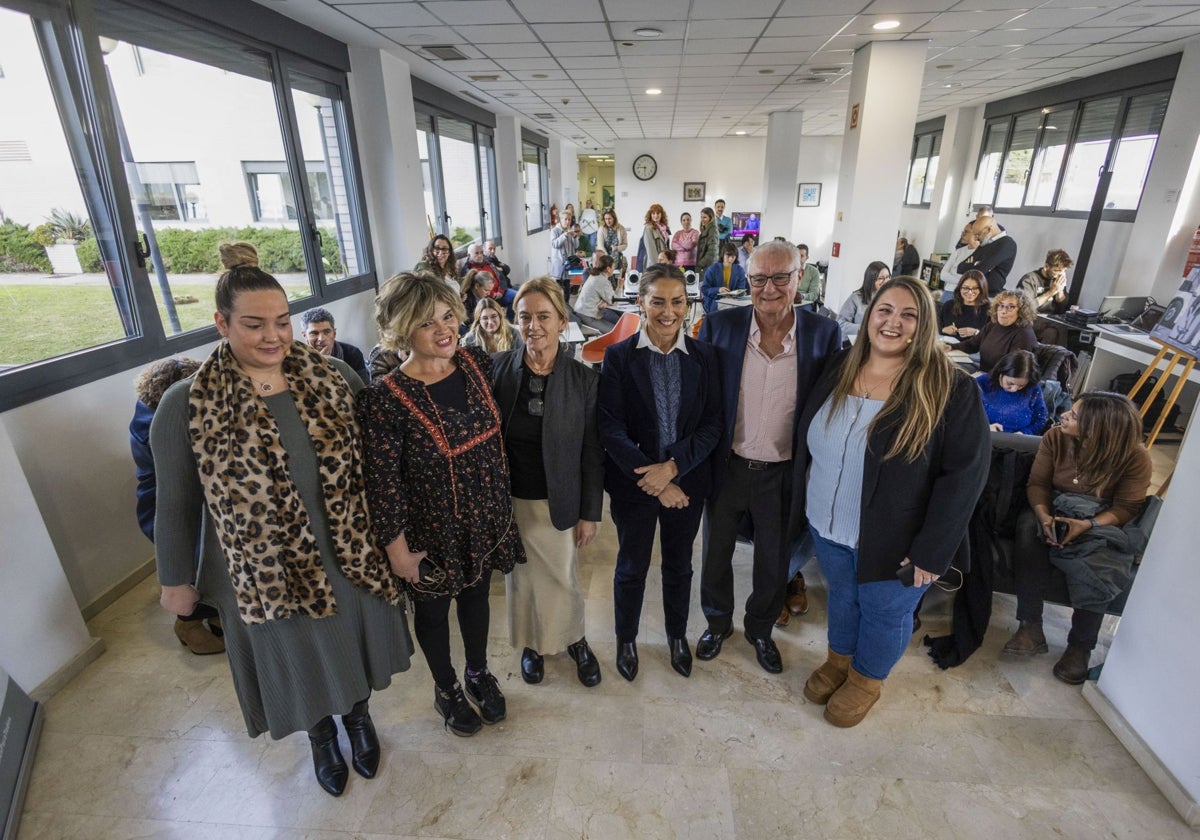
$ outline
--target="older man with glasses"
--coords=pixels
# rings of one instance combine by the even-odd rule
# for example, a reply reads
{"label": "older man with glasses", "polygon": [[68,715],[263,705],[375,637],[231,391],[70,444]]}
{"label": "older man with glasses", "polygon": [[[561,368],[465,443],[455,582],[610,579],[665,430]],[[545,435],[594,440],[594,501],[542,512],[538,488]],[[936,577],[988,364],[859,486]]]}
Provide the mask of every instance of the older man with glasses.
{"label": "older man with glasses", "polygon": [[701,604],[709,626],[697,642],[696,655],[703,660],[714,659],[733,630],[734,594],[732,559],[741,519],[748,513],[754,527],[753,581],[745,607],[744,631],[762,668],[774,674],[782,670],[781,656],[770,634],[784,604],[789,558],[787,538],[791,504],[792,454],[796,447],[797,419],[809,391],[841,344],[837,323],[793,305],[801,263],[797,249],[784,241],[765,242],[752,253],[747,268],[752,306],[718,311],[706,316],[698,338],[717,349],[723,387],[725,428],[715,465],[715,494],[705,503]]}

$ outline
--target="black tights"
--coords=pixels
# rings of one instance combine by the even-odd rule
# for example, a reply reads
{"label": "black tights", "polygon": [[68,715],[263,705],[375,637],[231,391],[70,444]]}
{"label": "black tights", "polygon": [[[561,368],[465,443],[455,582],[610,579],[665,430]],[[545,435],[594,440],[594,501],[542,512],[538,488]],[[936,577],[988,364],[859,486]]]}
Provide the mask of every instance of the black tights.
{"label": "black tights", "polygon": [[[437,686],[445,691],[452,688],[458,679],[451,660],[449,618],[451,596],[447,595],[432,599],[415,601],[413,625],[415,634]],[[482,670],[487,666],[487,639],[490,621],[489,595],[491,574],[489,569],[476,584],[461,591],[454,599],[457,603],[457,617],[464,644],[467,669]]]}
{"label": "black tights", "polygon": [[[1051,569],[1047,545],[1041,537],[1041,530],[1033,510],[1026,508],[1018,517],[1015,547],[1013,555],[1018,620],[1041,623],[1044,598],[1049,585]],[[1075,608],[1072,617],[1072,624],[1067,643],[1092,650],[1096,645],[1104,614]]]}

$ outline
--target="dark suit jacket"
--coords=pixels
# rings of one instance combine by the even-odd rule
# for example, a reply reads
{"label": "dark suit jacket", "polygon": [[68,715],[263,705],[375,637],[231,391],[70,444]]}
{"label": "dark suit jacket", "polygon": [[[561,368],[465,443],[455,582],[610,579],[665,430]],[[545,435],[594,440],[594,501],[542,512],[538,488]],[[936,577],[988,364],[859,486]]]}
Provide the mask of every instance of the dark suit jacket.
{"label": "dark suit jacket", "polygon": [[989,296],[994,296],[1004,289],[1007,277],[1014,263],[1017,253],[1017,244],[1013,238],[1007,234],[986,244],[980,246],[965,260],[957,266],[956,271],[960,275],[971,269],[981,271],[987,279]]}
{"label": "dark suit jacket", "polygon": [[[597,396],[598,376],[591,368],[569,357],[569,350],[563,344],[546,382],[542,439],[542,454],[549,493],[549,507],[552,524],[561,531],[573,528],[579,520],[599,522],[602,516],[603,492],[602,452],[597,431]],[[494,354],[493,387],[502,420],[502,431],[505,435],[521,388],[523,348]]]}
{"label": "dark suit jacket", "polygon": [[371,381],[366,361],[361,350],[353,345],[339,341],[335,341],[332,356],[341,360],[351,367],[365,385]]}
{"label": "dark suit jacket", "polygon": [[[657,502],[636,485],[641,477],[634,472],[635,468],[660,463],[657,414],[649,363],[650,350],[636,351],[640,332],[607,348],[601,372],[599,410],[602,442],[605,450],[605,489],[613,496],[629,501]],[[707,344],[685,337],[686,354],[680,356],[681,400],[675,441],[666,448],[667,456],[674,459],[679,471],[675,482],[694,504],[700,504],[712,489],[712,455],[721,437],[722,424],[720,379],[715,354]]]}
{"label": "dark suit jacket", "polygon": [[[950,397],[943,415],[922,455],[911,464],[901,456],[882,460],[894,440],[900,418],[889,418],[870,433],[863,470],[858,553],[858,583],[891,580],[905,557],[921,569],[942,576],[952,563],[965,573],[969,568],[967,526],[987,478],[990,462],[989,426],[977,386],[970,376],[956,368]],[[817,412],[831,393],[846,352],[831,364],[810,394],[802,416],[801,448],[796,451],[791,531],[794,539],[807,527],[805,479],[811,457],[807,444],[807,431]]]}
{"label": "dark suit jacket", "polygon": [[[711,343],[716,350],[721,373],[721,383],[724,399],[724,429],[716,463],[715,485],[718,489],[724,480],[726,466],[731,450],[739,397],[742,369],[753,316],[753,306],[745,306],[716,311],[706,317],[698,339]],[[796,319],[797,387],[797,406],[793,426],[793,454],[796,450],[798,422],[807,395],[841,345],[841,333],[835,321],[798,306],[794,308]]]}

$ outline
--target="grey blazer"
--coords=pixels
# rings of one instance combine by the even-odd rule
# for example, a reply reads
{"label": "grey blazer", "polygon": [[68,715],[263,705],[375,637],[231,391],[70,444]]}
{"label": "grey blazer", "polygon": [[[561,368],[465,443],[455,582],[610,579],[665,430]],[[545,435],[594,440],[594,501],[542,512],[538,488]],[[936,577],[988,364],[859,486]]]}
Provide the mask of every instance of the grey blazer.
{"label": "grey blazer", "polygon": [[[579,520],[600,522],[602,514],[603,492],[603,453],[598,436],[597,411],[598,374],[589,367],[570,357],[570,347],[562,344],[546,384],[542,447],[548,489],[551,521],[558,530],[573,528]],[[502,420],[502,431],[507,434],[509,422],[516,405],[521,383],[523,349],[494,354],[493,387]]]}

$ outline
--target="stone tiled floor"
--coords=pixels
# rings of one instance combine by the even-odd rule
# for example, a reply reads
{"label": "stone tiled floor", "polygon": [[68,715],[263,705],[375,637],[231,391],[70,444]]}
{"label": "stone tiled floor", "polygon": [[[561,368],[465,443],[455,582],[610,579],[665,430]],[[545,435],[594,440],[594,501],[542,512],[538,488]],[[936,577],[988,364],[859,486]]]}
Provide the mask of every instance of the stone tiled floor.
{"label": "stone tiled floor", "polygon": [[[1196,838],[1074,688],[1055,681],[1050,668],[1066,643],[1067,611],[1048,606],[1049,655],[1022,661],[1000,660],[997,652],[1015,624],[1013,599],[1000,595],[983,649],[960,668],[939,672],[915,640],[885,686],[882,699],[864,723],[853,730],[836,730],[801,695],[802,682],[824,657],[824,589],[815,563],[808,566],[812,609],[776,634],[786,666],[781,676],[766,675],[739,634],[730,639],[718,660],[696,663],[691,679],[676,676],[667,660],[656,571],[652,571],[639,647],[642,671],[632,685],[615,673],[611,578],[616,538],[607,520],[596,543],[584,552],[580,575],[587,594],[588,635],[603,664],[603,683],[592,690],[580,686],[566,657],[548,658],[545,683],[527,687],[507,638],[502,582],[493,589],[491,664],[508,698],[509,719],[468,739],[448,735],[432,707],[432,681],[420,657],[371,703],[385,751],[380,775],[370,782],[353,775],[342,798],[327,797],[313,781],[307,740],[302,733],[277,742],[246,737],[223,657],[194,657],[178,646],[151,577],[92,622],[91,632],[105,639],[109,650],[48,704],[46,722],[19,836],[23,840],[83,838],[247,838],[547,838],[890,838]],[[928,598],[924,631],[938,635],[948,628],[949,597]],[[740,598],[749,581],[749,549],[739,548],[735,561]],[[690,635],[693,643],[704,625],[695,595]],[[1115,620],[1109,619],[1095,662],[1103,656]]]}

